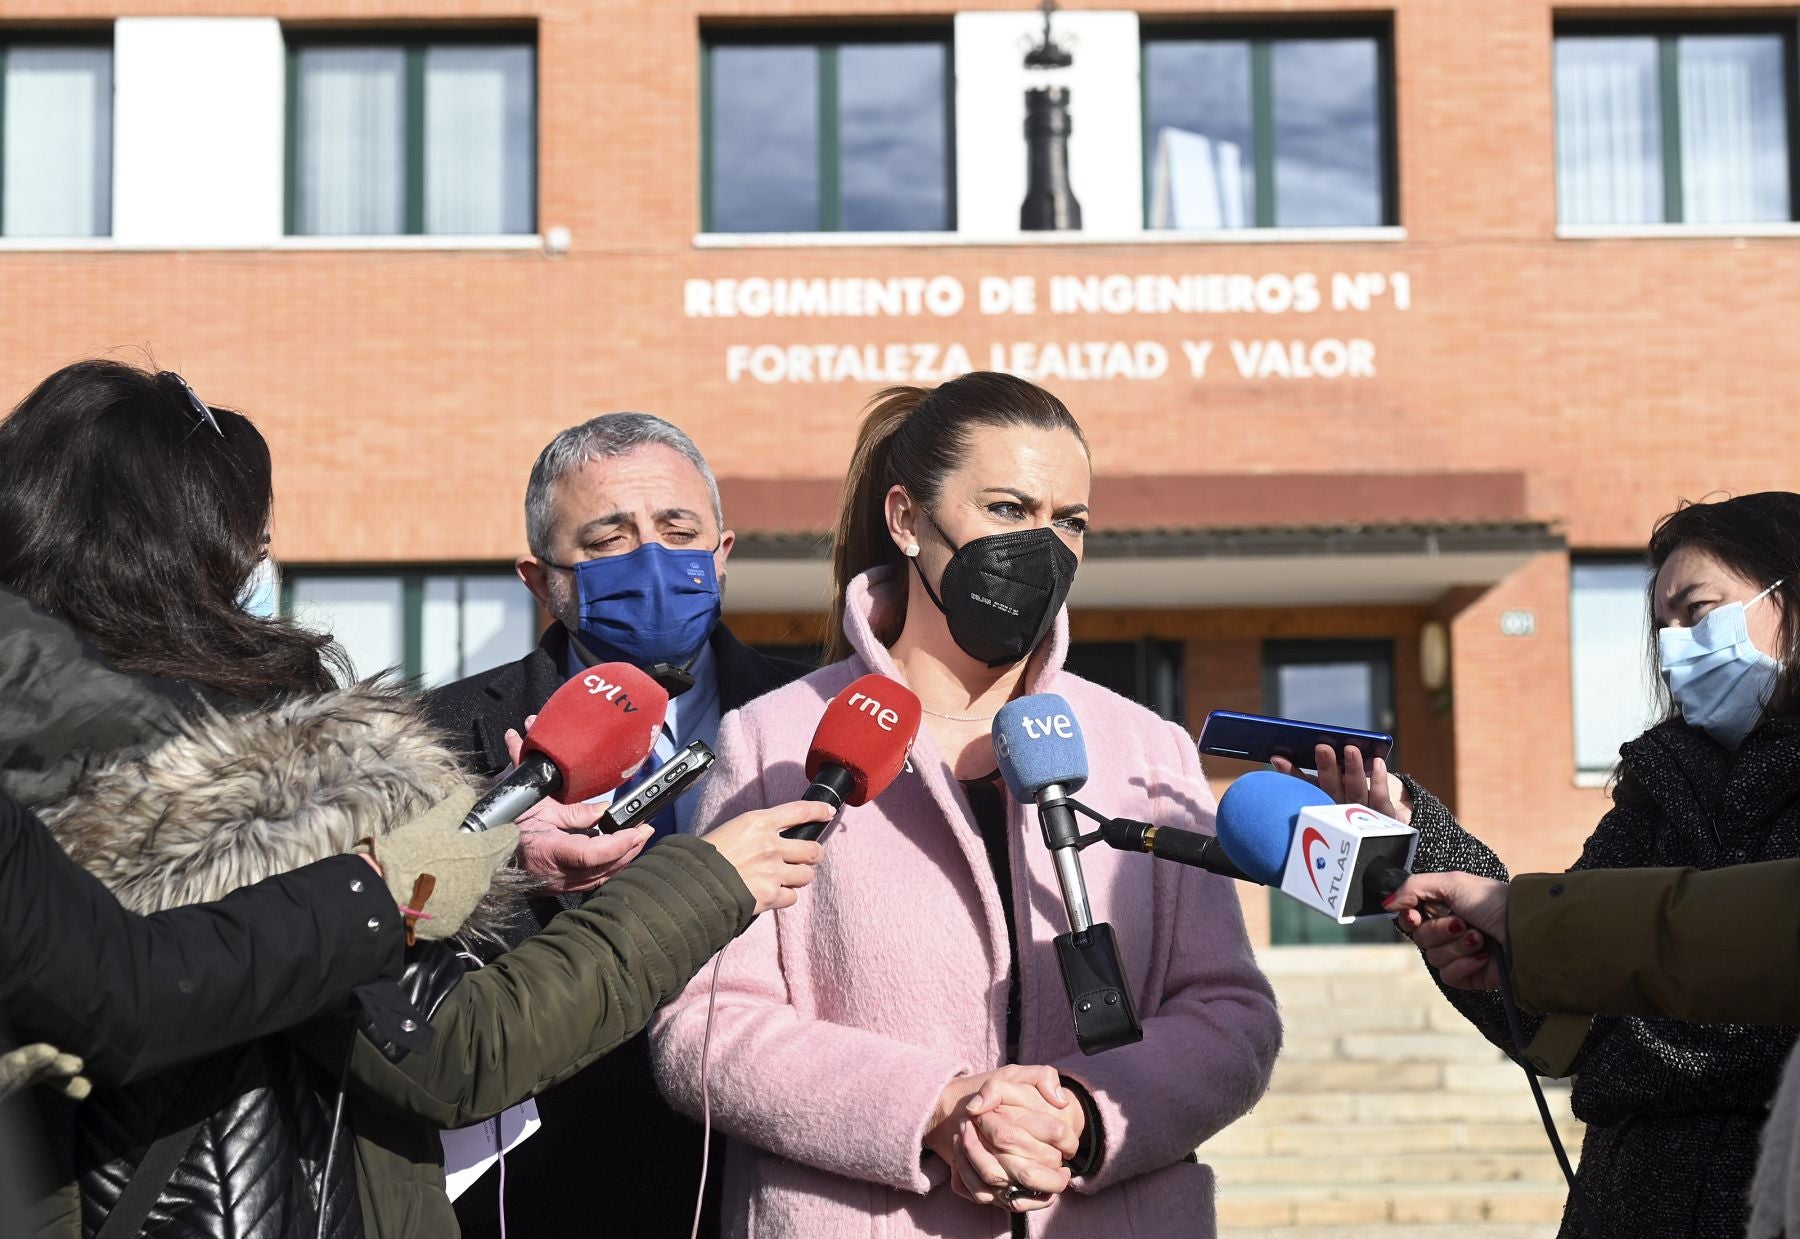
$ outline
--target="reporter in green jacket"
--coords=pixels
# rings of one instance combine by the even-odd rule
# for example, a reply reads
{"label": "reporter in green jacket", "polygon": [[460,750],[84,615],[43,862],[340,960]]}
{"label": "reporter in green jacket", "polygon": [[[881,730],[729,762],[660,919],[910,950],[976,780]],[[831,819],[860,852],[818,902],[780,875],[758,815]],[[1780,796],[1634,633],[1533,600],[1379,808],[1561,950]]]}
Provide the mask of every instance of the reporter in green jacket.
{"label": "reporter in green jacket", "polygon": [[[1512,988],[1520,1006],[1548,1017],[1524,1053],[1542,1074],[1566,1075],[1594,1015],[1631,1015],[1741,1024],[1800,1025],[1800,858],[1703,871],[1683,868],[1602,870],[1517,876],[1508,883],[1456,871],[1414,875],[1386,903],[1408,935],[1423,924],[1422,907],[1436,903],[1505,948]],[[1799,1050],[1789,1060],[1774,1098],[1751,1191],[1751,1216],[1745,1239],[1800,1239],[1800,1054]],[[1445,984],[1472,989],[1498,988],[1500,953],[1454,954],[1462,939],[1426,952]]]}
{"label": "reporter in green jacket", "polygon": [[[1388,901],[1404,933],[1422,925],[1421,904],[1438,902],[1509,950],[1513,989],[1522,1007],[1539,1014],[1627,1015],[1742,1024],[1800,1024],[1800,858],[1703,870],[1680,868],[1597,870],[1516,876],[1508,883],[1459,872],[1415,874]],[[1500,981],[1495,954],[1457,955],[1453,944],[1426,952],[1446,984],[1465,989],[1495,989]]]}

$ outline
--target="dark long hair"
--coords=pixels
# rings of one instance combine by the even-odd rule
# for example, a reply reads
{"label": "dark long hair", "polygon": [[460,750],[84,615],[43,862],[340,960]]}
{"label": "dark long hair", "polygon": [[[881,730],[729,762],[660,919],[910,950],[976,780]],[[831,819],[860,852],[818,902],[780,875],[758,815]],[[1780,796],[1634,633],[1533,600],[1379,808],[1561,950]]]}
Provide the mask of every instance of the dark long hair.
{"label": "dark long hair", "polygon": [[186,680],[258,703],[288,693],[327,690],[347,664],[330,639],[283,620],[258,618],[244,610],[241,595],[262,554],[273,502],[269,446],[247,418],[224,408],[210,408],[217,430],[199,415],[180,380],[107,359],[68,365],[42,381],[0,424],[0,581],[80,630],[121,669]]}
{"label": "dark long hair", "polygon": [[1764,711],[1764,717],[1800,714],[1800,494],[1772,490],[1711,502],[1685,502],[1658,522],[1649,541],[1647,557],[1652,574],[1652,609],[1651,658],[1657,660],[1654,612],[1655,576],[1680,546],[1691,546],[1704,550],[1740,576],[1762,588],[1782,582],[1770,596],[1781,604],[1780,650],[1773,653],[1781,665],[1776,687]]}
{"label": "dark long hair", "polygon": [[[842,627],[847,588],[856,575],[886,563],[904,571],[905,561],[886,529],[886,495],[893,485],[903,485],[914,502],[928,510],[939,500],[945,480],[962,465],[970,445],[971,431],[979,427],[1020,427],[1067,430],[1087,447],[1079,425],[1060,398],[1025,380],[999,372],[972,372],[934,388],[892,387],[879,392],[869,406],[857,437],[841,501],[833,545],[833,594],[828,661],[837,661],[851,652]],[[890,645],[904,625],[907,593],[902,589],[893,610],[876,617],[875,635]]]}

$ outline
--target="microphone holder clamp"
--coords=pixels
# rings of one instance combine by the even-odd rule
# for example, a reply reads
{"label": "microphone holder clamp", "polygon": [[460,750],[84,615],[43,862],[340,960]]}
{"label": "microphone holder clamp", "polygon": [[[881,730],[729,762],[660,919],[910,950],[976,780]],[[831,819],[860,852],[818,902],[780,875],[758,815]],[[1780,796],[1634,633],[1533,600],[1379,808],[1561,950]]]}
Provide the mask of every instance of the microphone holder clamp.
{"label": "microphone holder clamp", "polygon": [[[1045,822],[1046,842],[1052,846],[1066,897],[1072,910],[1072,933],[1056,936],[1054,943],[1073,1018],[1077,1042],[1083,1053],[1089,1055],[1143,1040],[1143,1029],[1118,954],[1117,942],[1110,923],[1090,921],[1084,889],[1077,882],[1079,874],[1077,851],[1103,838],[1099,831],[1071,836],[1062,827],[1053,839],[1051,826]],[[1108,820],[1071,797],[1064,795],[1040,802],[1040,821],[1044,822],[1043,810],[1063,807],[1100,822]],[[1064,868],[1074,868],[1073,875],[1065,875]]]}

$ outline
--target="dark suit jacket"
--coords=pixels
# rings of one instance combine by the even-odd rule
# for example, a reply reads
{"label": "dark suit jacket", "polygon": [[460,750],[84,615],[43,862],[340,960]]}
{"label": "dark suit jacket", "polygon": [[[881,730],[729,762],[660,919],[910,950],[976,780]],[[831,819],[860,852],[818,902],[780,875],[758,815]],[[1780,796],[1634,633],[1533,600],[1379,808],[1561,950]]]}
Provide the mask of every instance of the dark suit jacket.
{"label": "dark suit jacket", "polygon": [[[675,1239],[690,1232],[702,1150],[701,1125],[675,1113],[662,1099],[652,1079],[645,1037],[640,1035],[537,1099],[543,1129],[506,1158],[506,1223],[511,1239],[561,1239],[590,1234],[632,1239]],[[446,733],[472,770],[491,776],[509,764],[503,734],[537,711],[564,682],[571,636],[557,623],[546,630],[536,650],[517,662],[437,689],[424,698],[427,716]],[[711,637],[722,715],[809,672],[811,667],[759,655],[719,624]],[[492,1170],[456,1201],[464,1239],[498,1239],[498,1173]],[[722,1150],[715,1147],[702,1235],[718,1234],[718,1192]],[[532,900],[530,932],[562,909],[561,900]]]}

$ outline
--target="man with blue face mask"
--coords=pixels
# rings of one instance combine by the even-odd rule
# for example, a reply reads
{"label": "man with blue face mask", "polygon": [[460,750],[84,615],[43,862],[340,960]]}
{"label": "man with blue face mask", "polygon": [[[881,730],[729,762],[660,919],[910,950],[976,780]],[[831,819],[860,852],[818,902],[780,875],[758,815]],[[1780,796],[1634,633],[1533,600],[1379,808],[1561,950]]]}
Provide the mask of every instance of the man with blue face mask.
{"label": "man with blue face mask", "polygon": [[[623,660],[647,671],[672,693],[665,725],[641,778],[694,739],[714,745],[721,715],[810,671],[806,666],[766,658],[739,642],[720,620],[727,563],[735,536],[725,525],[715,476],[692,440],[671,423],[644,413],[605,414],[561,433],[539,454],[524,497],[529,552],[515,564],[521,578],[553,622],[534,651],[517,662],[438,689],[426,697],[427,715],[449,733],[473,771],[490,777],[508,766],[507,732],[519,729],[565,681],[594,663]],[[537,1099],[543,1130],[507,1156],[506,1226],[514,1239],[562,1239],[569,1234],[672,1235],[689,1230],[701,1151],[700,1128],[672,1111],[655,1090],[641,1036]],[[614,839],[569,835],[556,897],[532,901],[531,931],[601,881]],[[457,1201],[464,1236],[498,1235],[497,1175],[491,1172]],[[697,796],[689,793],[651,823],[657,835],[689,829]],[[703,1233],[716,1233],[716,1210],[710,1201]]]}

